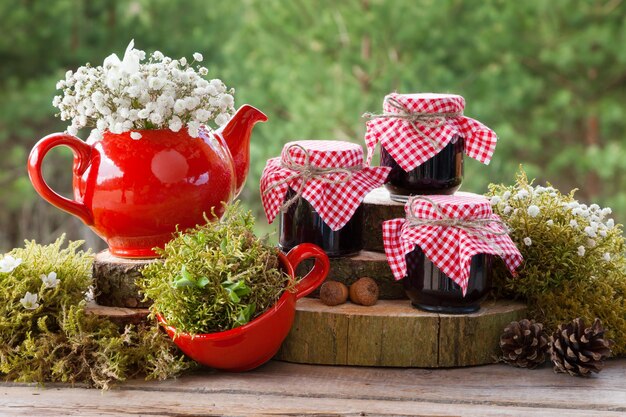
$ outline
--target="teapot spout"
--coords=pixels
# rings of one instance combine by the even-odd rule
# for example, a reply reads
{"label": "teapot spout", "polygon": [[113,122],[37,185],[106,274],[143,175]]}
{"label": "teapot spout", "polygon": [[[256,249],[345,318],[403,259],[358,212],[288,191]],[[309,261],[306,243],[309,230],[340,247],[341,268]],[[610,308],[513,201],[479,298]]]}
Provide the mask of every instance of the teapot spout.
{"label": "teapot spout", "polygon": [[239,108],[235,114],[227,124],[215,132],[219,135],[222,136],[231,153],[234,164],[236,179],[236,186],[235,197],[239,194],[245,183],[249,169],[250,163],[250,137],[252,129],[257,122],[263,122],[267,121],[267,117],[264,113],[252,106],[245,104]]}

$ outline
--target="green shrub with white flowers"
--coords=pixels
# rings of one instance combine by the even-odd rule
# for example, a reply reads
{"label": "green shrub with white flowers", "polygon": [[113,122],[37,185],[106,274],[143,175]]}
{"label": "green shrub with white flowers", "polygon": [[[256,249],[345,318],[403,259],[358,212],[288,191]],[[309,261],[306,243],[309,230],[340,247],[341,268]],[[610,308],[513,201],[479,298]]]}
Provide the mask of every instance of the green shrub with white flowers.
{"label": "green shrub with white flowers", "polygon": [[496,295],[524,299],[528,304],[530,317],[543,323],[551,331],[559,324],[581,316],[591,323],[595,317],[599,317],[607,330],[607,336],[616,342],[612,352],[616,354],[626,354],[626,248],[622,226],[613,222],[611,208],[602,208],[595,204],[588,205],[578,202],[574,197],[574,191],[564,195],[551,186],[535,185],[522,170],[513,186],[490,184],[488,195],[494,210],[510,228],[512,237],[524,257],[524,263],[518,270],[518,277],[509,277],[503,268],[499,269],[494,284]]}

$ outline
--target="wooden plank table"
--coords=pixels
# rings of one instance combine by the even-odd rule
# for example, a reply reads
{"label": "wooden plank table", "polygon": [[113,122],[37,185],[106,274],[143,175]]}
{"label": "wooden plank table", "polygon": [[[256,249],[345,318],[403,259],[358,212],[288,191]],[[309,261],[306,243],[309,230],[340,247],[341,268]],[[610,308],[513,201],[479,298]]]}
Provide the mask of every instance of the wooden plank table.
{"label": "wooden plank table", "polygon": [[174,380],[155,382],[135,380],[122,384],[107,392],[52,383],[43,389],[32,385],[7,383],[0,384],[0,416],[149,416],[286,415],[328,416],[341,415],[358,416],[373,415],[420,416],[626,416],[626,358],[608,361],[605,370],[597,376],[586,379],[553,373],[550,367],[534,370],[519,369],[503,365],[491,365],[451,369],[401,369],[302,365],[273,361],[254,371],[243,374],[231,374],[206,370]]}

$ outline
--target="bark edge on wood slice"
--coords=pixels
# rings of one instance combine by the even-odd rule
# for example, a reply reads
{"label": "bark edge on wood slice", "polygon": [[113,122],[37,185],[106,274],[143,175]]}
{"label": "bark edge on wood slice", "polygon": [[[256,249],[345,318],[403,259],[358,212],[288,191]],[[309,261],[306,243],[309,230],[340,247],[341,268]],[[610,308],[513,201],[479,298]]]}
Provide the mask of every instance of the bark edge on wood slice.
{"label": "bark edge on wood slice", "polygon": [[95,290],[95,299],[98,304],[104,306],[138,308],[149,307],[151,303],[142,301],[143,297],[140,293],[134,281],[141,276],[140,269],[150,263],[158,261],[154,259],[128,259],[116,257],[110,254],[108,250],[97,253],[94,259],[93,266],[93,275]]}
{"label": "bark edge on wood slice", "polygon": [[121,326],[124,326],[128,324],[139,324],[147,321],[149,310],[142,308],[131,308],[115,307],[103,306],[92,303],[88,303],[85,310],[87,314],[95,315],[106,318]]}
{"label": "bark edge on wood slice", "polygon": [[[384,253],[373,252],[369,251],[362,251],[355,255],[350,257],[330,258],[330,271],[326,281],[338,281],[348,286],[355,282],[362,277],[371,277],[377,284],[380,290],[379,299],[407,299],[402,283],[395,281]],[[313,260],[308,260],[300,264],[296,270],[296,276],[301,277],[305,275],[313,266]],[[311,294],[312,297],[319,298],[319,288]]]}
{"label": "bark edge on wood slice", "polygon": [[369,251],[384,252],[384,248],[382,236],[382,225],[384,221],[392,219],[405,217],[404,204],[399,202],[392,201],[388,190],[384,187],[380,187],[369,192],[363,201],[364,217],[363,242],[363,249]]}
{"label": "bark edge on wood slice", "polygon": [[304,298],[298,301],[295,319],[291,330],[275,358],[283,361],[312,364],[396,367],[422,367],[429,368],[467,366],[493,363],[499,351],[499,339],[503,328],[512,321],[522,319],[526,313],[526,305],[511,301],[485,302],[478,312],[466,315],[447,315],[427,312],[414,308],[407,300],[380,300],[376,305],[368,307],[348,303],[330,308],[316,299]]}

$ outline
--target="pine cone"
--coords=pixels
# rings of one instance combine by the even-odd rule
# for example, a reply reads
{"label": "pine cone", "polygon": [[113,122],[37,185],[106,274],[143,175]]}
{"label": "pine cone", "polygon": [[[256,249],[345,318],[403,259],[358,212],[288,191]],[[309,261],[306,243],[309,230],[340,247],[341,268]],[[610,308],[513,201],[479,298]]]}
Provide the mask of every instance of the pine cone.
{"label": "pine cone", "polygon": [[600,319],[596,318],[591,327],[586,327],[583,319],[577,318],[570,323],[560,325],[551,338],[551,359],[553,363],[555,372],[568,373],[573,376],[590,376],[591,371],[597,373],[601,371],[604,365],[604,360],[610,356],[612,341],[604,338],[605,330],[602,326]]}
{"label": "pine cone", "polygon": [[524,319],[518,322],[511,322],[504,330],[500,338],[500,344],[503,354],[502,358],[505,362],[517,367],[528,368],[532,369],[544,363],[547,359],[548,341],[548,337],[543,328],[543,324]]}

